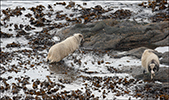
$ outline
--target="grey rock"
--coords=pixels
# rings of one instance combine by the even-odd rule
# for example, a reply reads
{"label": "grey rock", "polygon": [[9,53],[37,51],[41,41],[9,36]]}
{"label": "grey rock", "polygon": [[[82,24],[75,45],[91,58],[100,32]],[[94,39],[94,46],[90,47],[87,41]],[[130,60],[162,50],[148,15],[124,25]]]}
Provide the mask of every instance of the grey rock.
{"label": "grey rock", "polygon": [[[154,78],[155,81],[165,82],[169,82],[169,68],[165,67],[160,67],[159,71],[157,72]],[[150,73],[146,73],[144,74],[140,74],[135,76],[136,79],[141,79],[147,81],[151,81],[151,78]]]}
{"label": "grey rock", "polygon": [[141,24],[129,21],[122,21],[122,22],[111,19],[107,20],[105,20],[89,24],[78,24],[74,26],[64,30],[62,30],[62,36],[67,37],[74,34],[75,33],[80,32],[84,35],[85,41],[83,46],[86,48],[90,48],[100,50],[111,50],[109,49],[118,50],[129,50],[140,47],[144,46],[145,47],[153,49],[159,46],[169,45],[168,41],[167,40],[169,35],[168,30],[169,32],[169,25],[167,21],[160,22],[156,23],[152,23],[148,24],[143,23]]}
{"label": "grey rock", "polygon": [[149,49],[145,47],[141,47],[139,48],[133,49],[128,52],[129,57],[130,56],[134,56],[139,59],[141,59],[142,53],[143,55],[144,50]]}
{"label": "grey rock", "polygon": [[161,58],[160,63],[166,64],[169,65],[169,52],[166,52],[162,54],[162,60]]}
{"label": "grey rock", "polygon": [[166,38],[160,41],[154,43],[152,44],[162,46],[169,45],[169,36],[166,37]]}
{"label": "grey rock", "polygon": [[[151,78],[151,77],[150,73],[143,73],[143,70],[145,70],[143,67],[139,66],[125,66],[121,68],[120,72],[125,73],[129,73],[130,74],[137,79],[147,81],[152,81]],[[154,78],[154,81],[167,82],[169,82],[169,68],[167,67],[160,67],[159,71],[157,72]]]}
{"label": "grey rock", "polygon": [[[141,59],[142,54],[144,51],[145,50],[149,48],[145,47],[140,47],[138,48],[137,48],[130,50],[123,54],[115,55],[115,58],[120,58],[126,56],[131,56],[135,57],[139,59]],[[155,51],[153,52],[160,58],[161,58],[163,54],[159,52]]]}
{"label": "grey rock", "polygon": [[91,32],[96,32],[100,30],[101,30],[106,26],[104,22],[98,22],[95,26],[91,28]]}

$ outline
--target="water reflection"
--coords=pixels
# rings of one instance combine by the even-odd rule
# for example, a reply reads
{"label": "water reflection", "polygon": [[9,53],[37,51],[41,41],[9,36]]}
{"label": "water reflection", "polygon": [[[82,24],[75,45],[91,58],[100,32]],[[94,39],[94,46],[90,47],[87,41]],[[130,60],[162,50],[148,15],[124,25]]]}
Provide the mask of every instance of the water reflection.
{"label": "water reflection", "polygon": [[72,68],[74,67],[69,66],[64,63],[53,63],[55,64],[50,64],[49,66],[49,70],[52,76],[54,76],[54,78],[63,83],[67,82],[70,83],[76,80],[78,75],[79,75],[78,69]]}

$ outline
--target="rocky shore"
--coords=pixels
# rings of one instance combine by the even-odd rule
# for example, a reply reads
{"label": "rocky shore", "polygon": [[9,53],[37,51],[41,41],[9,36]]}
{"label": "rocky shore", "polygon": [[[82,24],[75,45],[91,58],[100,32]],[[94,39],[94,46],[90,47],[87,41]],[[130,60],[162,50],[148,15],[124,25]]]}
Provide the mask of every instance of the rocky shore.
{"label": "rocky shore", "polygon": [[154,23],[146,24],[142,24],[134,22],[126,21],[122,21],[122,22],[111,19],[107,19],[109,20],[100,21],[95,23],[85,25],[83,24],[76,24],[74,27],[68,28],[62,31],[64,37],[65,36],[66,37],[73,34],[73,33],[77,33],[79,32],[83,34],[85,38],[84,48],[88,48],[100,50],[112,50],[110,49],[117,50],[129,50],[140,47],[145,46],[153,49],[154,48],[161,46],[165,46],[169,45],[168,38],[169,38],[168,29],[169,31],[169,26],[168,21]]}
{"label": "rocky shore", "polygon": [[[169,100],[169,51],[161,52],[157,51],[157,47],[169,47],[169,23],[168,6],[166,1],[161,2],[146,2],[134,4],[127,4],[114,2],[106,3],[100,1],[104,5],[96,5],[92,2],[80,2],[81,4],[74,2],[66,2],[55,2],[46,6],[42,5],[33,6],[28,8],[24,7],[16,6],[16,8],[10,8],[2,9],[0,26],[2,27],[0,32],[1,36],[0,44],[1,42],[0,77],[0,100],[16,100],[23,99],[28,100],[33,99],[40,100],[44,99],[50,100],[65,99],[69,100],[76,99],[92,99],[96,100],[109,99],[120,99],[122,98],[131,100],[132,99],[156,99]],[[74,33],[82,33],[85,39],[83,46],[72,54],[65,58],[64,58],[62,63],[50,64],[46,63],[46,58],[49,48],[56,43],[63,40]],[[153,80],[150,79],[150,73],[143,74],[143,70],[140,59],[143,51],[148,48],[154,49],[160,60],[160,69]],[[113,4],[118,4],[119,7],[130,8],[136,7],[139,11],[135,12],[130,9],[120,9]],[[145,8],[155,13],[151,16],[147,17],[144,13]],[[144,21],[145,16],[149,19],[149,23]],[[141,17],[142,22],[138,21],[138,19]],[[90,5],[94,5],[92,7],[87,7]],[[63,10],[56,10],[60,8]]]}

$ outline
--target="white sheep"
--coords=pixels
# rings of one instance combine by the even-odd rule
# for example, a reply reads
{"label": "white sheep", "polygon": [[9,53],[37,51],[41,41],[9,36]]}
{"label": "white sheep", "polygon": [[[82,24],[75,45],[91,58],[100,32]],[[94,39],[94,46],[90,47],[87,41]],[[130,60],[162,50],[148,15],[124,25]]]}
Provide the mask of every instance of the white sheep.
{"label": "white sheep", "polygon": [[47,55],[47,60],[51,61],[50,62],[50,63],[54,62],[58,62],[64,58],[65,57],[72,53],[77,49],[78,49],[83,40],[83,35],[79,33],[78,33],[74,34],[75,35],[69,37],[63,41],[52,46],[49,50],[48,57]]}
{"label": "white sheep", "polygon": [[142,67],[144,67],[147,71],[147,72],[151,73],[151,78],[152,80],[155,75],[155,71],[156,73],[159,69],[159,63],[160,65],[159,59],[157,55],[153,53],[155,51],[151,49],[147,49],[143,52],[141,60],[142,62]]}

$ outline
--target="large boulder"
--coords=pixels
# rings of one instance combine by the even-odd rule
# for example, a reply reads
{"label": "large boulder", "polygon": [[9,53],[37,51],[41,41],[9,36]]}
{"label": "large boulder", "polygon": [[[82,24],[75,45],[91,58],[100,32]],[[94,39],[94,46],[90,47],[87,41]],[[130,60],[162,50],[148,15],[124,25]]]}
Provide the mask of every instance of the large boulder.
{"label": "large boulder", "polygon": [[[159,71],[157,72],[154,78],[155,81],[165,82],[169,82],[169,78],[168,80],[169,76],[169,68],[165,67],[160,67]],[[135,76],[135,78],[140,79],[147,81],[150,81],[151,80],[151,76],[150,73],[146,73],[144,74],[140,74]]]}
{"label": "large boulder", "polygon": [[[147,73],[143,73],[143,70],[145,70],[143,67],[139,66],[124,66],[124,68],[123,66],[119,72],[125,73],[129,73],[130,74],[137,79],[147,81],[152,81],[151,78],[151,74],[146,72]],[[154,81],[167,82],[169,82],[169,78],[168,80],[169,76],[169,68],[167,67],[160,67],[159,71],[157,72],[156,73],[155,78],[154,76]]]}
{"label": "large boulder", "polygon": [[[149,49],[146,47],[141,47],[133,49],[121,54],[118,54],[114,55],[114,58],[120,58],[126,56],[131,56],[135,57],[139,59],[141,59],[142,53],[143,55],[144,50]],[[164,55],[160,52],[154,50],[154,53],[160,58]]]}
{"label": "large boulder", "polygon": [[169,45],[167,41],[167,39],[169,35],[168,30],[169,30],[169,26],[168,21],[161,22],[155,23],[149,23],[151,24],[144,23],[140,24],[135,22],[127,21],[118,21],[111,19],[107,20],[106,20],[93,23],[89,24],[76,24],[75,26],[62,30],[61,34],[62,33],[61,38],[65,38],[75,33],[79,32],[83,34],[85,39],[85,42],[83,46],[86,48],[90,48],[100,50],[107,50],[111,49],[120,50],[128,50],[139,47],[144,46],[152,49],[158,46],[164,46]]}
{"label": "large boulder", "polygon": [[163,52],[162,59],[161,58],[160,63],[163,63],[169,65],[169,52],[165,52],[164,54]]}

